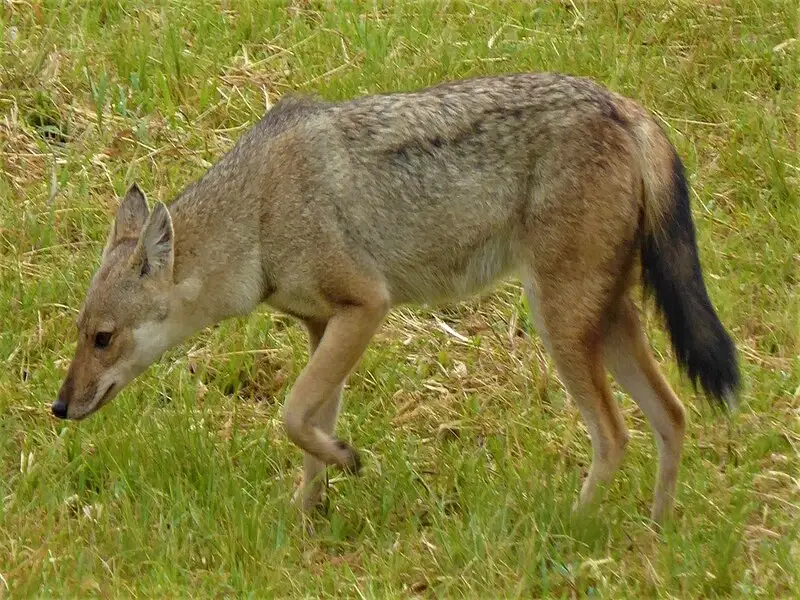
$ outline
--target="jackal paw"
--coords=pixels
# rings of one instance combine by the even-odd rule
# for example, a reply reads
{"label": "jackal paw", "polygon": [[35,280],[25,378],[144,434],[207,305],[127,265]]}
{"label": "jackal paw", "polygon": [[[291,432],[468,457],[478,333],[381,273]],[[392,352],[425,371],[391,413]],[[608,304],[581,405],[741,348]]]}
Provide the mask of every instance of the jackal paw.
{"label": "jackal paw", "polygon": [[311,490],[302,483],[295,489],[292,498],[293,505],[303,513],[307,514],[320,513],[326,513],[329,508],[329,500],[322,490],[316,486],[311,486]]}
{"label": "jackal paw", "polygon": [[359,475],[361,470],[362,464],[359,454],[354,448],[347,443],[341,440],[336,440],[336,447],[341,453],[342,457],[339,462],[338,465],[346,474]]}

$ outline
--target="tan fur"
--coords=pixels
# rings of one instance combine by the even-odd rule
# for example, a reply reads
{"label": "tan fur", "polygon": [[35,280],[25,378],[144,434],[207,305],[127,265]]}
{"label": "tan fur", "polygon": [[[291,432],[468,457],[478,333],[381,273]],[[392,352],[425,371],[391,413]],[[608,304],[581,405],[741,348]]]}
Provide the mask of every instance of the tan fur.
{"label": "tan fur", "polygon": [[659,451],[659,463],[654,502],[650,516],[657,522],[662,520],[672,507],[681,453],[681,448],[685,427],[685,409],[661,373],[649,348],[634,305],[629,299],[619,301],[616,312],[611,313],[605,333],[606,344],[605,361],[610,372],[622,387],[642,409],[654,430]]}
{"label": "tan fur", "polygon": [[[641,240],[670,213],[674,151],[658,127],[640,106],[587,80],[548,74],[520,75],[450,82],[419,92],[366,97],[343,103],[291,98],[281,101],[201,179],[187,188],[168,210],[160,204],[149,214],[142,193],[134,186],[121,204],[100,267],[89,288],[80,319],[78,348],[53,411],[75,419],[86,416],[107,401],[163,352],[204,327],[231,316],[246,314],[262,301],[303,321],[309,332],[311,356],[286,400],[284,419],[289,438],[305,451],[304,482],[296,500],[306,510],[319,503],[324,465],[358,471],[358,454],[334,435],[342,388],[389,309],[397,304],[454,300],[472,295],[515,273],[522,277],[537,326],[569,392],[587,423],[595,455],[579,501],[587,505],[618,468],[629,436],[606,379],[605,364],[640,405],[658,434],[660,463],[653,517],[662,518],[673,499],[684,424],[683,408],[654,364],[628,296],[639,262]],[[108,349],[92,347],[103,330],[114,335]]]}

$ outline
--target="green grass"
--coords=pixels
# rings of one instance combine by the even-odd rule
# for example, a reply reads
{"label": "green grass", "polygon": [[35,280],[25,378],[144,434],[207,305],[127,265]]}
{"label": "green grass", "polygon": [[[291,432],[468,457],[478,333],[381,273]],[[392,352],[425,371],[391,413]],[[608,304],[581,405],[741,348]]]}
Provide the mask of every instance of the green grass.
{"label": "green grass", "polygon": [[[143,2],[29,0],[3,3],[0,100],[0,597],[151,596],[356,597],[797,597],[800,593],[800,200],[798,194],[798,10],[794,2],[445,2],[359,3],[155,0]],[[361,479],[331,478],[328,513],[317,518],[315,538],[305,535],[288,503],[302,459],[280,428],[279,404],[306,360],[305,336],[297,324],[264,310],[204,332],[163,359],[99,414],[79,424],[57,422],[48,413],[75,345],[74,317],[97,262],[119,194],[136,178],[152,199],[170,200],[283,94],[296,89],[337,100],[362,93],[416,88],[446,78],[521,70],[554,70],[590,76],[637,99],[657,114],[688,165],[702,259],[711,296],[740,349],[745,382],[741,409],[730,421],[712,413],[678,374],[657,320],[649,318],[650,337],[669,377],[689,408],[690,420],[675,519],[659,534],[646,521],[657,457],[648,425],[628,397],[619,397],[633,436],[628,455],[597,516],[580,519],[569,514],[591,454],[585,429],[532,332],[518,285],[512,281],[490,296],[436,311],[398,310],[385,324],[348,386],[339,432],[362,450],[367,465]],[[439,328],[437,317],[470,339],[465,344]],[[452,423],[458,437],[436,435],[440,423]]]}

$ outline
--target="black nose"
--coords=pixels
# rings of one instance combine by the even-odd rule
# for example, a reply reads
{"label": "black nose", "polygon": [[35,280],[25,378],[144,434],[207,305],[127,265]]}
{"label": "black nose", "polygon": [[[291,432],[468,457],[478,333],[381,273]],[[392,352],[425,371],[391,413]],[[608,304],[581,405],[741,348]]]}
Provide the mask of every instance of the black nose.
{"label": "black nose", "polygon": [[53,415],[64,420],[67,416],[67,404],[59,399],[52,403],[51,408]]}

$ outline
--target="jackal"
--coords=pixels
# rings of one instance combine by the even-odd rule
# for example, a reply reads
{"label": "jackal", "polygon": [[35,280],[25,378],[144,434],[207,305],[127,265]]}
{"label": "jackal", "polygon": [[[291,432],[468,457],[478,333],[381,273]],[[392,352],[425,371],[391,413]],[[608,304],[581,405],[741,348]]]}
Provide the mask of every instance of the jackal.
{"label": "jackal", "polygon": [[353,447],[333,436],[343,385],[392,305],[454,301],[483,291],[505,276],[520,277],[536,326],[568,392],[587,423],[594,456],[576,506],[586,506],[619,467],[629,437],[609,386],[606,369],[637,403],[653,427],[660,456],[651,518],[661,520],[673,504],[685,426],[684,407],[659,370],[648,346],[631,293],[640,280],[664,316],[677,362],[721,406],[735,398],[739,375],[735,347],[710,302],[702,276],[683,165],[672,144],[650,114],[637,103],[587,79],[551,73],[517,74],[448,81],[419,91],[374,95],[336,103],[305,97],[284,97],[197,181],[188,186],[168,208],[158,201],[150,212],[142,191],[133,183],[122,200],[77,321],[79,332],[76,353],[51,412],[60,418],[82,419],[105,404],[164,352],[205,327],[235,315],[246,315],[262,302],[303,322],[309,334],[310,358],[287,397],[282,415],[289,438],[304,451],[304,479],[295,497],[304,510],[313,507],[322,498],[321,473],[328,464],[356,473],[361,463]]}

